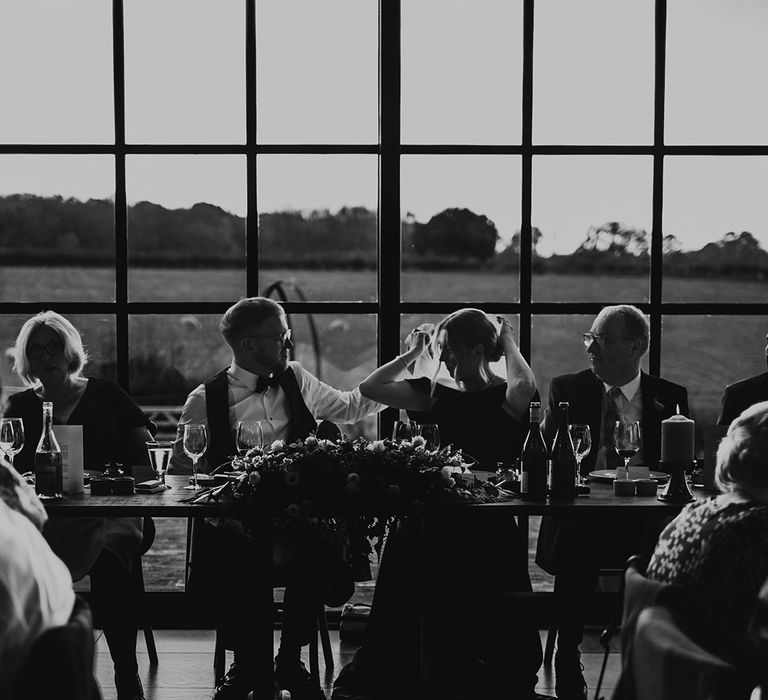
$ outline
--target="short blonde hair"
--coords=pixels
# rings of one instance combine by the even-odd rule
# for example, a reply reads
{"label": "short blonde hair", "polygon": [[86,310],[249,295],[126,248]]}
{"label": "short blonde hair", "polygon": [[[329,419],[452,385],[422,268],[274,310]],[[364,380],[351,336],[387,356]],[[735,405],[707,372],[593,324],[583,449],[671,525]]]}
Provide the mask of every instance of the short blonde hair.
{"label": "short blonde hair", "polygon": [[749,491],[754,488],[763,489],[768,488],[768,400],[754,405],[744,410],[730,425],[718,448],[715,472],[715,480],[718,487],[723,493],[741,489]]}
{"label": "short blonde hair", "polygon": [[69,374],[79,374],[87,362],[89,357],[84,347],[80,334],[71,322],[63,316],[48,309],[28,319],[23,325],[17,337],[13,351],[14,369],[24,383],[31,386],[37,384],[37,378],[32,374],[27,351],[29,340],[34,331],[44,325],[57,333],[64,345],[64,354],[69,364]]}

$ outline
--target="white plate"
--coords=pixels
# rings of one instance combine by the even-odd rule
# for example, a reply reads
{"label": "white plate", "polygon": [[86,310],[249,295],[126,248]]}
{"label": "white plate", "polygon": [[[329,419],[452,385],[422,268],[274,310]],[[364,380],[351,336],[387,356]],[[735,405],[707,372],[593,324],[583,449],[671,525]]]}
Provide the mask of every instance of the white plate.
{"label": "white plate", "polygon": [[[598,482],[612,482],[616,477],[616,470],[597,470],[589,473],[590,480],[591,479]],[[658,471],[650,471],[650,478],[654,479],[659,482],[662,483],[668,480],[669,476],[667,473]]]}

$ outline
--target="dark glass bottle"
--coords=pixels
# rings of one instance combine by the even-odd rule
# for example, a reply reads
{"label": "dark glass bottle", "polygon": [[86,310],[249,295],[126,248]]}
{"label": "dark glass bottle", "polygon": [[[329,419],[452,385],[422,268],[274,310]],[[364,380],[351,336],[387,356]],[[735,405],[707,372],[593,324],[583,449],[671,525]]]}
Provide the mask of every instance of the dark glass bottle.
{"label": "dark glass bottle", "polygon": [[577,463],[573,445],[568,428],[569,420],[569,402],[559,402],[558,407],[558,418],[557,431],[551,453],[551,475],[550,494],[553,499],[568,500],[575,498],[575,486]]}
{"label": "dark glass bottle", "polygon": [[62,456],[60,448],[53,431],[53,404],[49,402],[43,402],[43,419],[42,434],[37,446],[34,459],[35,489],[41,499],[61,498],[63,489]]}
{"label": "dark glass bottle", "polygon": [[540,402],[531,402],[529,407],[530,419],[529,431],[525,440],[521,457],[521,495],[524,499],[538,501],[545,500],[547,493],[547,470],[548,452],[540,428]]}

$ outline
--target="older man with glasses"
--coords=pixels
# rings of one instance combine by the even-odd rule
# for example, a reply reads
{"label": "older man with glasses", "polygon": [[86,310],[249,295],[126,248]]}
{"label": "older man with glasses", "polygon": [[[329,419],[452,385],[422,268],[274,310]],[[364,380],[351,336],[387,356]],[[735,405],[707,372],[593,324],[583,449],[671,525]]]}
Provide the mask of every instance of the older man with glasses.
{"label": "older man with glasses", "polygon": [[[232,364],[192,391],[184,406],[179,427],[193,423],[208,426],[207,464],[213,469],[236,454],[234,435],[238,421],[261,422],[270,440],[291,442],[307,437],[316,427],[316,418],[351,424],[384,407],[361,396],[359,390],[341,391],[321,382],[297,362],[287,360],[293,337],[282,307],[269,298],[255,297],[238,300],[223,316],[219,328],[232,353]],[[324,601],[337,606],[341,589],[348,598],[353,591],[352,578],[337,575],[344,571],[336,551],[321,538],[304,537],[282,542],[283,564],[279,573],[286,587],[280,648],[276,660],[275,677],[281,688],[291,691],[292,700],[319,700],[325,697],[319,685],[313,681],[300,660],[301,647],[309,642],[314,633],[317,613]],[[259,576],[248,535],[237,521],[219,520],[214,524],[195,522],[189,587],[236,599],[247,596],[248,582]],[[245,616],[236,612],[222,630],[226,646],[234,650],[234,663],[213,696],[215,700],[245,700],[253,685],[251,633]],[[178,437],[169,473],[190,473],[191,466]],[[341,577],[347,587],[338,584]]]}
{"label": "older man with glasses", "polygon": [[[639,464],[654,466],[659,462],[661,421],[678,412],[688,414],[687,392],[684,387],[643,372],[639,367],[649,345],[649,325],[643,313],[632,305],[618,305],[603,308],[583,338],[591,368],[576,373],[557,376],[551,381],[544,432],[549,444],[554,436],[558,403],[565,401],[570,403],[569,422],[589,424],[593,440],[593,449],[582,461],[582,476],[595,469],[616,468],[618,455],[613,447],[612,429],[616,420],[638,421],[641,426],[641,447],[635,461]],[[565,518],[543,517],[539,535],[536,560],[539,566],[555,577],[555,592],[591,592],[596,588],[599,568],[620,568],[629,555],[651,549],[663,524],[637,520],[617,528],[604,521],[572,520]],[[586,699],[587,690],[582,671],[579,648],[583,635],[583,625],[564,625],[559,627],[555,664],[557,697],[563,700]]]}

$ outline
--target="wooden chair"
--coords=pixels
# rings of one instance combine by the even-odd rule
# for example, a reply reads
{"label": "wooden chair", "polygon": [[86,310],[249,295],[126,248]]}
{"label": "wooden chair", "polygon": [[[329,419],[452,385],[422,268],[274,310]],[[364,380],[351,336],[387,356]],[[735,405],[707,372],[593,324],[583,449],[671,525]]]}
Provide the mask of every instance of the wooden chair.
{"label": "wooden chair", "polygon": [[[145,593],[142,562],[142,557],[151,547],[154,541],[156,533],[156,528],[151,517],[145,517],[143,520],[143,534],[142,541],[139,553],[133,563],[135,574],[140,587],[141,594]],[[146,616],[142,616],[140,623],[143,630],[150,666],[157,666],[159,662],[153,631],[150,620]]]}
{"label": "wooden chair", "polygon": [[101,700],[101,695],[93,675],[94,653],[95,648],[91,612],[84,599],[77,595],[69,621],[64,625],[47,630],[35,640],[15,679],[12,694],[12,700],[39,700],[43,698],[56,698],[60,700]]}

